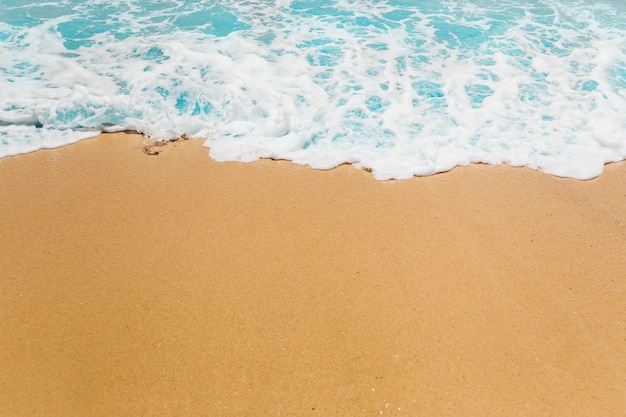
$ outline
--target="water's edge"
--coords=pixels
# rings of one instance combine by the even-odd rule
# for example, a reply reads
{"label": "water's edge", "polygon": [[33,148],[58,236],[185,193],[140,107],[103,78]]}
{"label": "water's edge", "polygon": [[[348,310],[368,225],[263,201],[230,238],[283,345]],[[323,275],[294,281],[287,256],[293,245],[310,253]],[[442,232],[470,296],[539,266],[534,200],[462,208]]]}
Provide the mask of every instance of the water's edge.
{"label": "water's edge", "polygon": [[521,6],[512,1],[426,2],[421,4],[392,0],[364,4],[347,0],[215,2],[211,6],[193,2],[157,5],[149,2],[124,2],[103,7],[100,2],[65,0],[57,7],[8,1],[0,25],[0,54],[9,58],[0,67],[0,157],[71,143],[105,132],[135,130],[151,138],[169,140],[180,137],[205,138],[211,157],[218,161],[233,160],[247,162],[260,158],[283,159],[325,170],[346,162],[370,170],[377,179],[406,178],[437,173],[474,162],[526,166],[559,176],[587,179],[600,175],[604,164],[626,159],[626,21],[610,1],[591,5],[571,0],[533,0]]}

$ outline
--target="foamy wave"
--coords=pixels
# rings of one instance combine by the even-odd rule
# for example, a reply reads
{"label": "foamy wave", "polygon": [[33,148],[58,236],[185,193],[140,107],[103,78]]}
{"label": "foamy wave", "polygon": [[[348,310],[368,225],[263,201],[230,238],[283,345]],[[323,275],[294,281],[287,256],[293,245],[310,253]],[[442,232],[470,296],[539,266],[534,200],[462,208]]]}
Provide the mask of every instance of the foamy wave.
{"label": "foamy wave", "polygon": [[[370,169],[377,179],[400,178],[431,174],[475,162],[533,167],[557,175],[585,179],[600,175],[605,163],[626,158],[626,26],[609,3],[592,5],[571,1],[497,2],[493,1],[447,2],[415,5],[395,0],[384,2],[270,0],[206,6],[198,3],[145,10],[132,3],[120,3],[115,19],[104,19],[94,2],[82,2],[78,12],[57,11],[58,16],[20,24],[0,24],[0,54],[11,58],[0,64],[0,156],[73,141],[104,131],[131,129],[166,140],[182,136],[206,138],[213,159],[251,161],[260,158],[287,159],[324,170],[348,162]],[[86,30],[78,31],[88,14],[93,15]]]}

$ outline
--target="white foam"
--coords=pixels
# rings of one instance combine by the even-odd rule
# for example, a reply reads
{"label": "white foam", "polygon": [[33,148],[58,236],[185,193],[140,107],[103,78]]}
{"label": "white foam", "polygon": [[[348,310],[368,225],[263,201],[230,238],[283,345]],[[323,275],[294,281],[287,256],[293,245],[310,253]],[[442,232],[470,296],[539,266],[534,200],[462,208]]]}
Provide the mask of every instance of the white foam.
{"label": "white foam", "polygon": [[[402,178],[436,173],[473,162],[533,167],[557,175],[585,179],[601,174],[604,163],[626,159],[626,79],[625,30],[595,22],[592,8],[579,3],[541,2],[553,11],[557,24],[540,23],[545,16],[528,11],[504,33],[487,36],[475,45],[463,46],[475,39],[442,33],[433,19],[442,18],[413,8],[409,17],[385,18],[397,8],[376,1],[364,5],[342,0],[336,7],[355,13],[351,24],[332,17],[310,18],[290,9],[295,2],[278,0],[257,4],[238,3],[233,7],[249,17],[250,30],[219,37],[199,33],[145,34],[119,39],[107,32],[93,36],[93,44],[69,52],[54,29],[56,20],[26,31],[0,26],[10,37],[0,44],[0,55],[10,57],[0,68],[0,156],[63,144],[105,131],[131,129],[158,138],[173,139],[182,135],[206,139],[212,159],[250,161],[260,158],[287,159],[324,170],[346,162],[370,169],[377,179]],[[468,4],[449,3],[451,16],[461,16],[449,24],[488,31],[493,23],[482,8]],[[143,22],[125,18],[132,30],[141,34]]]}

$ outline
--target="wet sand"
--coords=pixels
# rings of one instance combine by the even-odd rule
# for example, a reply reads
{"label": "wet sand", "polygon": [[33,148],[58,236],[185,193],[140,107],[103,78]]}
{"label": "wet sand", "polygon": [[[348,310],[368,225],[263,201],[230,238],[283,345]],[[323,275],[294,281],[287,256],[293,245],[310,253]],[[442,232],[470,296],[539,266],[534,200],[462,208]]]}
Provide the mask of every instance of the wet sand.
{"label": "wet sand", "polygon": [[376,416],[626,416],[626,163],[608,165],[602,177],[586,182],[558,178],[529,169],[476,165],[433,176],[398,182],[377,182],[367,173],[346,165],[330,171],[316,171],[286,162],[218,163],[210,160],[201,141],[187,141],[156,148],[160,155],[144,155],[137,135],[114,134],[55,149],[0,160],[0,416]]}

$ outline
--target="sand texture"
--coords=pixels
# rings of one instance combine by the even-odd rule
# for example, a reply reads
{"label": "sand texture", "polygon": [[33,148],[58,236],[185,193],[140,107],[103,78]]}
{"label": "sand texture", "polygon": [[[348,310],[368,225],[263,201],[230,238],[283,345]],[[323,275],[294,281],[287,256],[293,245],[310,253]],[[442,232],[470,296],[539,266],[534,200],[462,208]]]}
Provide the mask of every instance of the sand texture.
{"label": "sand texture", "polygon": [[626,416],[626,163],[610,164],[602,176],[587,182],[558,178],[525,168],[472,166],[425,178],[377,183],[369,173],[347,166],[320,172],[286,162],[218,163],[210,160],[201,141],[184,141],[157,148],[159,155],[145,155],[138,135],[114,133],[60,148],[0,159],[0,416],[91,417],[108,416],[508,416]]}

